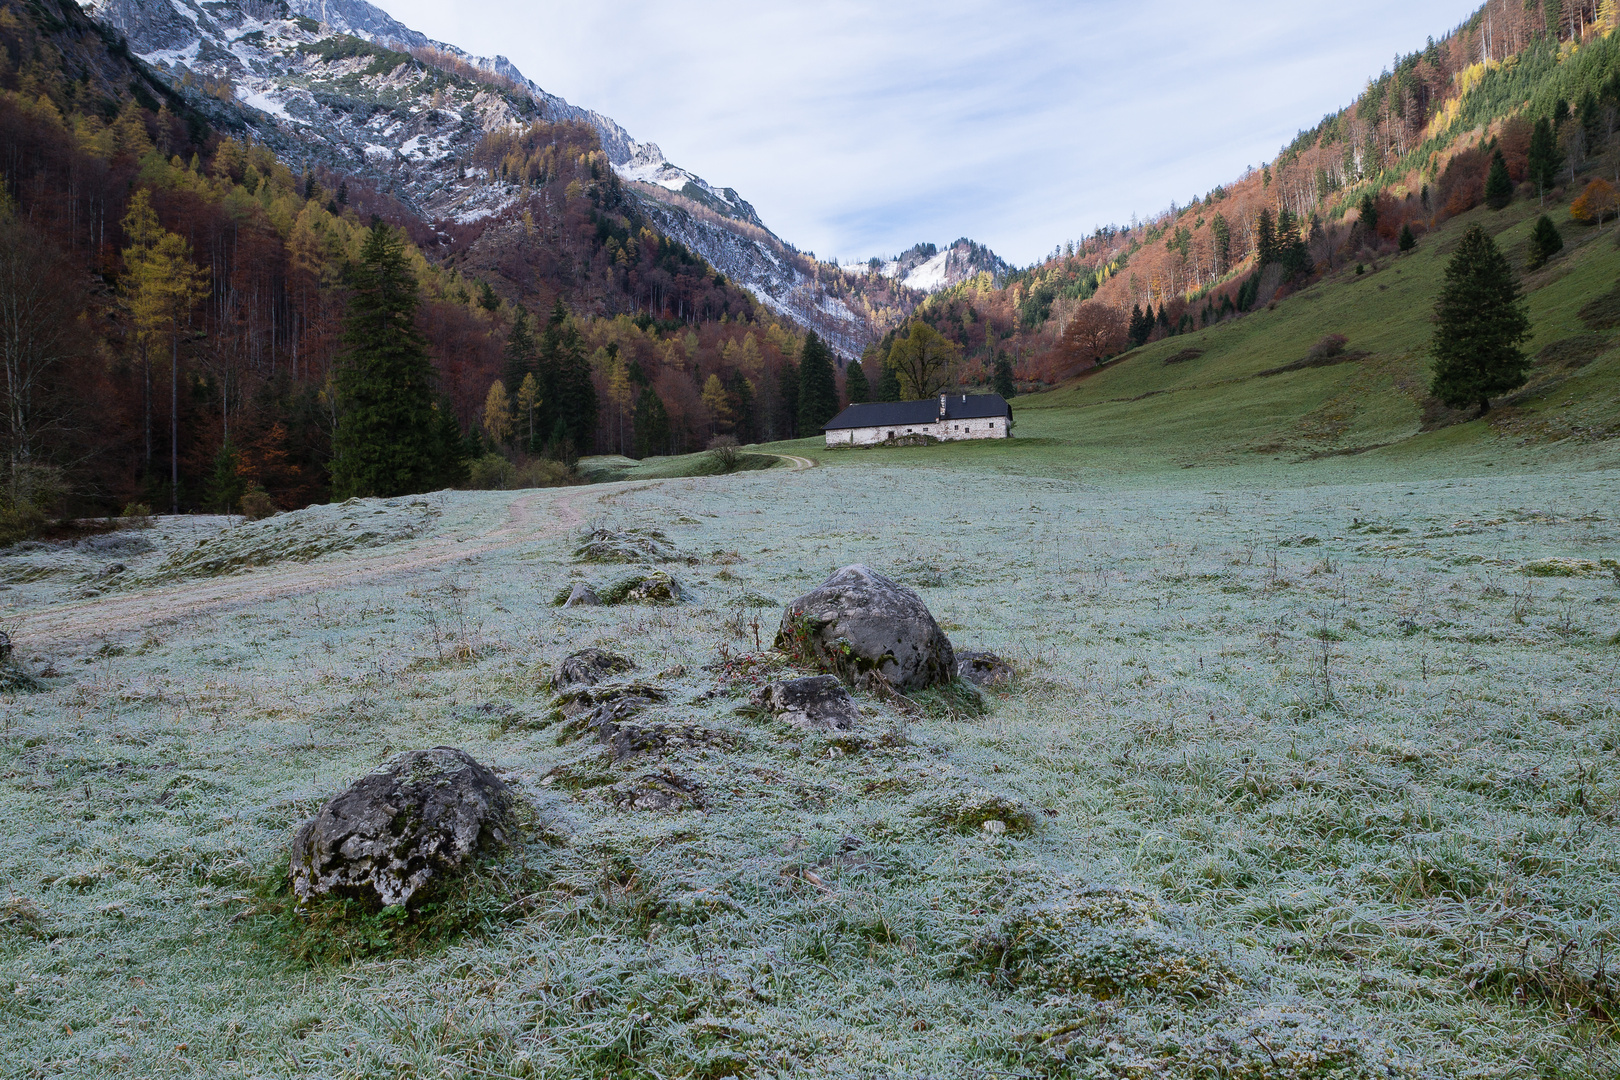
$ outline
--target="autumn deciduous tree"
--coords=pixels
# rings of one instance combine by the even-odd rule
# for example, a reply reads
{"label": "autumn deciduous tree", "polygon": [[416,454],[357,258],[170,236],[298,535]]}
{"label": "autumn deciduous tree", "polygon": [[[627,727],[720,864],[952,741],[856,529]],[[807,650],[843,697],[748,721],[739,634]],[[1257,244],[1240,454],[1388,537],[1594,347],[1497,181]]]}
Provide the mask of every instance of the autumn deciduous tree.
{"label": "autumn deciduous tree", "polygon": [[[171,359],[170,445],[171,455],[171,511],[179,513],[179,349],[196,306],[207,294],[209,271],[192,263],[192,247],[184,238],[159,228],[142,189],[136,196],[126,222],[134,242],[125,253],[126,271],[125,285],[137,338],[147,359],[147,394],[150,399],[150,355],[166,341]],[[148,460],[150,464],[150,408],[148,403]]]}
{"label": "autumn deciduous tree", "polygon": [[1614,187],[1600,177],[1591,181],[1580,195],[1571,203],[1570,214],[1573,219],[1584,224],[1597,224],[1614,215],[1616,210],[1616,197]]}
{"label": "autumn deciduous tree", "polygon": [[1060,345],[1061,367],[1053,375],[1063,378],[1095,366],[1102,360],[1125,351],[1130,342],[1126,317],[1117,309],[1094,300],[1082,303],[1065,328]]}
{"label": "autumn deciduous tree", "polygon": [[913,320],[906,335],[895,339],[890,349],[889,362],[898,376],[902,393],[908,401],[933,397],[953,382],[961,356],[961,348],[922,320]]}
{"label": "autumn deciduous tree", "polygon": [[3,398],[6,472],[0,492],[0,509],[27,513],[46,509],[35,504],[45,492],[38,490],[51,467],[44,453],[46,437],[59,433],[71,422],[72,406],[83,389],[72,384],[73,362],[87,350],[78,316],[83,309],[83,293],[71,269],[48,240],[26,224],[15,221],[0,204],[0,375]]}
{"label": "autumn deciduous tree", "polygon": [[343,338],[344,349],[333,376],[339,416],[333,438],[332,480],[334,497],[341,499],[359,495],[392,496],[426,490],[443,468],[433,404],[433,373],[424,340],[415,323],[419,292],[400,238],[385,223],[374,223],[365,241],[359,262],[349,270],[351,294]]}
{"label": "autumn deciduous tree", "polygon": [[513,433],[513,416],[509,398],[502,380],[496,380],[491,385],[485,399],[482,422],[484,431],[492,444],[499,446],[509,442]]}
{"label": "autumn deciduous tree", "polygon": [[1434,358],[1431,393],[1453,408],[1476,406],[1481,417],[1489,409],[1490,399],[1525,384],[1531,361],[1519,347],[1532,333],[1527,304],[1520,295],[1518,282],[1505,257],[1482,227],[1474,225],[1466,231],[1445,272],[1445,282],[1435,307],[1435,333],[1430,347]]}

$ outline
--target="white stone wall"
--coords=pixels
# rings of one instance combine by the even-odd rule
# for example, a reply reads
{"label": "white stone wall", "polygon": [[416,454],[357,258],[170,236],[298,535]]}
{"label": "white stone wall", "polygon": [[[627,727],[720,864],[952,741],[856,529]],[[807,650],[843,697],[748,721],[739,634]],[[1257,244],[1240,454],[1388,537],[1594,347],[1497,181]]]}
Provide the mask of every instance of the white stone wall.
{"label": "white stone wall", "polygon": [[1001,416],[888,427],[874,427],[833,430],[825,433],[826,446],[830,448],[871,446],[881,444],[892,438],[899,438],[909,435],[925,435],[944,441],[1008,437],[1007,417]]}

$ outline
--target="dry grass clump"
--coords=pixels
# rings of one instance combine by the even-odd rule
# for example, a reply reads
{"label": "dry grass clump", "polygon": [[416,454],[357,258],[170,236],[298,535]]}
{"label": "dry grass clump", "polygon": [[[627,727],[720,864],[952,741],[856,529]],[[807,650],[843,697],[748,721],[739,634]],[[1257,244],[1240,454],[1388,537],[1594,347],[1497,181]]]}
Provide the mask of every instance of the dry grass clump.
{"label": "dry grass clump", "polygon": [[1093,885],[1058,893],[1045,901],[1013,908],[994,928],[977,938],[966,951],[966,968],[984,973],[996,985],[1059,995],[1083,995],[1100,1001],[1146,993],[1190,1000],[1213,998],[1238,985],[1238,976],[1217,953],[1172,929],[1160,904],[1145,895],[1121,888]]}
{"label": "dry grass clump", "polygon": [[1364,1028],[1341,1020],[1289,1007],[1261,1007],[1232,1018],[1206,1019],[1156,1032],[1117,1023],[1121,1018],[1107,1010],[1024,1035],[1022,1043],[1080,1075],[1134,1080],[1154,1076],[1198,1078],[1212,1080],[1397,1080],[1431,1075],[1422,1064]]}
{"label": "dry grass clump", "polygon": [[582,543],[574,549],[573,556],[576,561],[584,563],[619,563],[664,562],[678,560],[680,556],[662,531],[648,528],[621,529],[596,528],[587,533]]}

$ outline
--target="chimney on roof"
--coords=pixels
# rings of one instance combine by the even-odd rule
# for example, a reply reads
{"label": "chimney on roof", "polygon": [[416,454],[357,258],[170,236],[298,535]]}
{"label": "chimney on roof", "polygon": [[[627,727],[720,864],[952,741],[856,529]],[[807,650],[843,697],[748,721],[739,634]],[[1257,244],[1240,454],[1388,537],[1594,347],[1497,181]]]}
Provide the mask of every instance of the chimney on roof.
{"label": "chimney on roof", "polygon": [[947,415],[947,403],[948,395],[941,392],[939,407],[939,419],[944,420]]}

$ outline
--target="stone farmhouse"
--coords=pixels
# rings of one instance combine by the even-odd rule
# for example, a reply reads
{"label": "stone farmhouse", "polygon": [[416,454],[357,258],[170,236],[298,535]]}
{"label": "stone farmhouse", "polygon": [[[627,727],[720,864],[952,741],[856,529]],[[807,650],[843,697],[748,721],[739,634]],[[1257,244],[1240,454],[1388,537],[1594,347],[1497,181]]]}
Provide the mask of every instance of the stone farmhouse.
{"label": "stone farmhouse", "polygon": [[919,445],[934,441],[1009,438],[1012,424],[1011,410],[1006,400],[997,394],[971,395],[940,394],[939,398],[914,401],[853,404],[834,417],[823,429],[827,448],[884,445]]}

